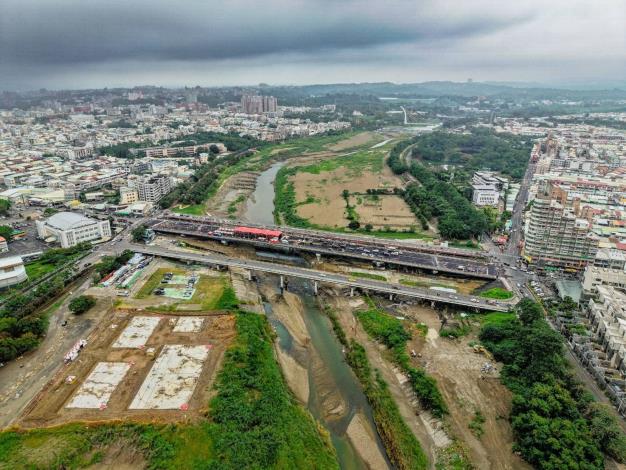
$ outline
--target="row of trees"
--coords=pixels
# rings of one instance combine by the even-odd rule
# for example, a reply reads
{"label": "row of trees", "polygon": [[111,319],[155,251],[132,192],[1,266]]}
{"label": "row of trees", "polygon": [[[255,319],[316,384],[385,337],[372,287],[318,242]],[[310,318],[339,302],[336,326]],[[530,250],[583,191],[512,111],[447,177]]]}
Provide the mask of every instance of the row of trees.
{"label": "row of trees", "polygon": [[15,295],[8,300],[0,310],[0,362],[5,362],[13,359],[38,346],[40,339],[44,336],[49,322],[40,308],[59,295],[73,278],[72,270],[67,269],[37,287],[28,293]]}
{"label": "row of trees", "polygon": [[[43,307],[61,294],[69,283],[76,278],[76,274],[72,267],[68,267],[30,291],[16,294],[7,300],[0,310],[0,362],[5,362],[13,359],[38,346],[48,327],[48,319],[45,314]],[[89,243],[66,249],[49,250],[38,260],[57,265],[69,262],[89,247]],[[94,268],[99,278],[120,267],[132,257],[133,253],[127,250],[117,257],[103,257],[101,262],[95,265]],[[90,299],[78,297],[71,309],[78,314],[83,313],[93,306],[94,302]]]}
{"label": "row of trees", "polygon": [[574,377],[565,360],[561,336],[547,325],[540,306],[527,298],[517,305],[517,316],[497,321],[487,321],[480,332],[480,339],[499,361],[503,362],[502,380],[513,393],[513,403],[510,419],[516,440],[515,447],[529,463],[538,468],[549,470],[574,469],[604,469],[603,452],[620,462],[626,462],[626,438],[617,421],[608,408],[593,401],[592,397]]}
{"label": "row of trees", "polygon": [[226,156],[220,159],[215,159],[199,167],[190,179],[181,183],[177,186],[167,195],[159,201],[161,208],[168,208],[176,203],[187,204],[200,204],[205,201],[212,190],[216,189],[216,185],[220,174],[224,169],[235,164],[244,158],[250,156],[251,152],[241,152]]}

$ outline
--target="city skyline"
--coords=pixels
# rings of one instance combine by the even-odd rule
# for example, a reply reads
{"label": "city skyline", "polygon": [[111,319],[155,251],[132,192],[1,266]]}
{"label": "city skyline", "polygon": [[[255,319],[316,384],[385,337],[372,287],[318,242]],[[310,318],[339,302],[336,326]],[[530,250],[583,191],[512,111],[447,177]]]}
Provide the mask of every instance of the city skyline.
{"label": "city skyline", "polygon": [[314,0],[294,2],[271,0],[261,10],[249,1],[237,1],[224,5],[191,1],[174,5],[167,2],[79,2],[62,1],[49,4],[40,0],[8,1],[3,5],[0,23],[0,85],[6,90],[120,87],[147,84],[166,86],[198,85],[203,86],[252,85],[261,82],[276,84],[346,83],[387,81],[409,83],[433,80],[519,81],[552,84],[565,81],[579,83],[613,83],[626,75],[626,37],[622,27],[626,14],[624,2],[610,0],[598,9],[591,1],[553,2],[526,1],[518,6],[489,1],[471,2],[391,1],[383,5],[369,0],[337,2]]}

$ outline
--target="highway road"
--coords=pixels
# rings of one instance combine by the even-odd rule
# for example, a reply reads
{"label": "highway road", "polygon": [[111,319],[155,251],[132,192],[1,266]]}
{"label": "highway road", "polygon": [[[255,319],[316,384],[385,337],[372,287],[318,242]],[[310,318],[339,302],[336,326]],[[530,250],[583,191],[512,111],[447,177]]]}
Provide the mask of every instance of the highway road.
{"label": "highway road", "polygon": [[132,249],[136,252],[179,260],[222,266],[234,267],[248,270],[302,278],[315,281],[368,290],[395,295],[400,295],[409,297],[491,311],[507,311],[515,305],[515,300],[505,302],[430,289],[391,284],[386,282],[358,278],[332,273],[328,273],[316,270],[253,260],[246,260],[211,254],[199,254],[148,246],[133,246]]}
{"label": "highway road", "polygon": [[[274,250],[278,247],[285,250],[302,251],[333,256],[351,258],[399,266],[403,266],[444,273],[448,273],[483,279],[497,279],[496,264],[483,260],[484,254],[467,254],[468,250],[451,249],[450,254],[443,254],[442,248],[415,246],[388,240],[383,241],[364,237],[352,237],[330,233],[280,227],[271,228],[283,232],[282,240],[273,242],[260,237],[243,238],[233,234],[232,230],[239,225],[229,221],[223,221],[218,219],[189,217],[168,217],[149,221],[151,228],[157,232],[184,235],[223,241],[251,244],[260,247]],[[433,250],[439,250],[436,254]]]}
{"label": "highway road", "polygon": [[529,162],[528,166],[521,184],[514,206],[512,217],[512,224],[509,239],[505,251],[509,260],[512,256],[514,263],[519,255],[520,250],[519,246],[522,239],[523,225],[523,212],[528,202],[529,190],[530,185],[536,167],[535,163]]}

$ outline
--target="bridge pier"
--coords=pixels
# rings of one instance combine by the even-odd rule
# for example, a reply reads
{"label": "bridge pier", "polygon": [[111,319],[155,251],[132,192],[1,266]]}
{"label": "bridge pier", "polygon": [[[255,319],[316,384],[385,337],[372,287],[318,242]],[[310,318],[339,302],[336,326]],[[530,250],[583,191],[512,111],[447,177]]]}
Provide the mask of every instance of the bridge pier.
{"label": "bridge pier", "polygon": [[431,301],[431,308],[434,309],[435,309],[435,301]]}
{"label": "bridge pier", "polygon": [[355,291],[354,287],[351,287],[350,290],[350,297],[354,297]]}
{"label": "bridge pier", "polygon": [[314,294],[317,295],[318,295],[319,284],[318,281],[314,281]]}
{"label": "bridge pier", "polygon": [[316,255],[316,259],[318,263],[321,262],[321,254],[319,253],[314,254]]}
{"label": "bridge pier", "polygon": [[389,295],[389,300],[392,301],[393,301],[393,295],[391,292]]}
{"label": "bridge pier", "polygon": [[248,281],[252,281],[253,279],[252,272],[253,271],[249,270],[248,269],[247,274]]}
{"label": "bridge pier", "polygon": [[285,285],[284,275],[280,275],[280,288],[283,289],[284,289]]}

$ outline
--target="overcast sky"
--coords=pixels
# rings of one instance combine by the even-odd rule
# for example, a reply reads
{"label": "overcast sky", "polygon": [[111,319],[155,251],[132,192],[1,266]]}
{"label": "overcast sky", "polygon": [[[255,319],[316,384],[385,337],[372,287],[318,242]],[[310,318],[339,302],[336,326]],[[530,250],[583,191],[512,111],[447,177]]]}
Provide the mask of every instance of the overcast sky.
{"label": "overcast sky", "polygon": [[626,0],[237,0],[0,0],[0,89],[115,87],[151,84],[168,86],[195,85],[298,84],[377,81],[414,82],[433,80],[487,80],[544,82],[626,80]]}

